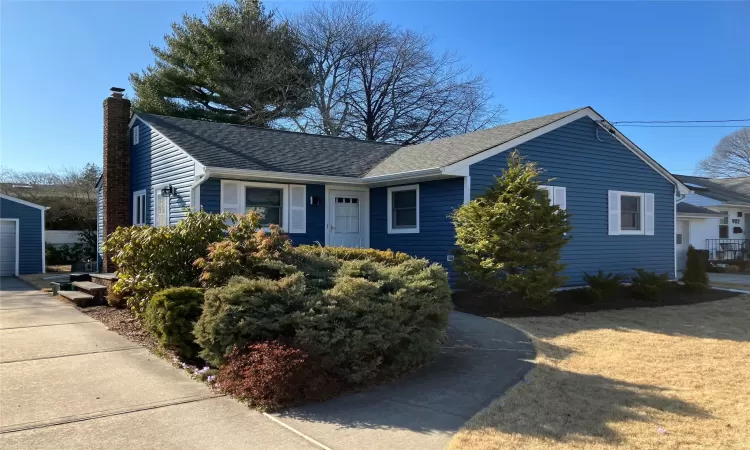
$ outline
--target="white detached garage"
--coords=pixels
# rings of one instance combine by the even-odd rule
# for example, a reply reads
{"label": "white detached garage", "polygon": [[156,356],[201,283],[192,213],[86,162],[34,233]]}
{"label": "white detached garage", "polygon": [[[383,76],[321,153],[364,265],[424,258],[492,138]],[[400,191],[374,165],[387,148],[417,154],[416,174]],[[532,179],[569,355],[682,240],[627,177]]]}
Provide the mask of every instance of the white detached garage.
{"label": "white detached garage", "polygon": [[0,276],[14,276],[35,273],[43,273],[45,269],[45,237],[45,215],[46,207],[15,198],[4,194],[0,194]]}

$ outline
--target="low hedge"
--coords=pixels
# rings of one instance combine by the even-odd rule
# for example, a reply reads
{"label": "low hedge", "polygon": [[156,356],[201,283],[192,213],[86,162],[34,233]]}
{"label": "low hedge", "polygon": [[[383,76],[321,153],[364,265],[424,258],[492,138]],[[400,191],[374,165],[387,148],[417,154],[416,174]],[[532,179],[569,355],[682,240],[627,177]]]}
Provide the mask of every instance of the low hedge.
{"label": "low hedge", "polygon": [[182,357],[190,359],[196,356],[199,348],[194,341],[193,332],[196,322],[201,315],[204,296],[202,289],[187,287],[178,287],[165,289],[155,294],[148,303],[144,315],[144,320],[147,328],[164,347],[174,350]]}

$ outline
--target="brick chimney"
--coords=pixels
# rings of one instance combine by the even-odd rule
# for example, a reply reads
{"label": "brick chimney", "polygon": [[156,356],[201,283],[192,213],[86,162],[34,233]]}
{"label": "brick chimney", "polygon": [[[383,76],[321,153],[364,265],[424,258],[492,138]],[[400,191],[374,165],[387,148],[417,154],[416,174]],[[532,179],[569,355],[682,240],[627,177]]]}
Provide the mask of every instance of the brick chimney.
{"label": "brick chimney", "polygon": [[[131,102],[123,97],[123,88],[112,87],[110,96],[103,101],[103,161],[102,192],[103,220],[104,238],[115,231],[118,226],[129,226],[131,221],[130,208],[130,152],[129,127]],[[108,254],[103,254],[102,269],[105,272],[113,272],[116,268]]]}

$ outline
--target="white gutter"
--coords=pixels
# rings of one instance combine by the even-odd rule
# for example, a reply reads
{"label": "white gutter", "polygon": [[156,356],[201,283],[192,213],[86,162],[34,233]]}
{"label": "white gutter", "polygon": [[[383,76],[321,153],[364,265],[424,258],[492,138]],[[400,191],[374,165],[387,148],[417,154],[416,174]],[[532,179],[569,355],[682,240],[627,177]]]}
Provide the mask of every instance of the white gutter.
{"label": "white gutter", "polygon": [[200,198],[200,186],[210,178],[211,174],[209,168],[203,167],[203,173],[195,176],[195,180],[191,186],[191,206],[192,210],[196,212],[200,211],[201,207]]}
{"label": "white gutter", "polygon": [[416,178],[441,175],[442,173],[440,168],[435,168],[371,177],[361,178],[319,175],[283,172],[224,168],[216,167],[204,167],[204,173],[209,174],[205,177],[226,177],[238,179],[257,179],[280,180],[287,181],[291,180],[327,184],[370,185],[379,183],[403,180],[412,180]]}

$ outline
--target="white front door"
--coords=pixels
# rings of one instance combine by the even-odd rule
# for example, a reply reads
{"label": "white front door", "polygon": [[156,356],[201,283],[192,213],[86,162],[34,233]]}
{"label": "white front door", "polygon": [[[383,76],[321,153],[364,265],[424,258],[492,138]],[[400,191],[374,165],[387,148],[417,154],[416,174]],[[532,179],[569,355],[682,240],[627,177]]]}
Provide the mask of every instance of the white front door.
{"label": "white front door", "polygon": [[355,247],[365,247],[365,227],[363,226],[365,222],[365,209],[363,203],[365,196],[365,192],[330,190],[328,197],[328,245],[332,246]]}
{"label": "white front door", "polygon": [[685,220],[678,220],[675,239],[676,239],[676,244],[675,246],[677,254],[677,270],[680,271],[684,270],[687,259],[687,252],[689,244],[689,221]]}

